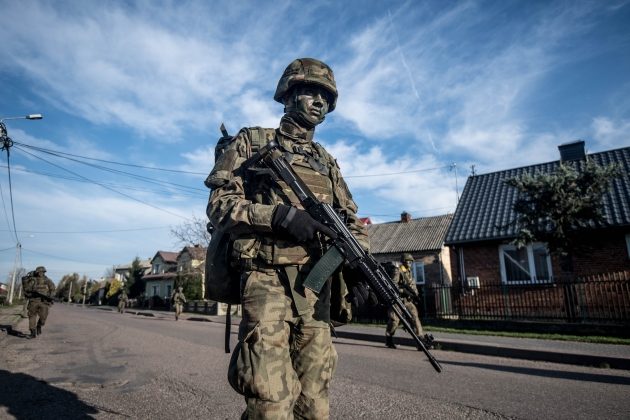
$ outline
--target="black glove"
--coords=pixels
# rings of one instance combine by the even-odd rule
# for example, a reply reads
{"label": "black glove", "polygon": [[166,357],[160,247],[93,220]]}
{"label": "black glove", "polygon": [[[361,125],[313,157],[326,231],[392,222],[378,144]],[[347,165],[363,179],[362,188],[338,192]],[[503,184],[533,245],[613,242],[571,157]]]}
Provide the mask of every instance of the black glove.
{"label": "black glove", "polygon": [[275,210],[272,219],[272,227],[288,234],[299,242],[312,241],[318,231],[333,239],[337,237],[336,233],[326,226],[312,218],[307,212],[288,205],[278,205]]}
{"label": "black glove", "polygon": [[343,270],[343,277],[348,289],[348,295],[346,296],[346,300],[351,303],[357,308],[366,304],[373,306],[378,305],[378,300],[374,292],[370,288],[363,278],[362,274],[356,270],[348,268]]}

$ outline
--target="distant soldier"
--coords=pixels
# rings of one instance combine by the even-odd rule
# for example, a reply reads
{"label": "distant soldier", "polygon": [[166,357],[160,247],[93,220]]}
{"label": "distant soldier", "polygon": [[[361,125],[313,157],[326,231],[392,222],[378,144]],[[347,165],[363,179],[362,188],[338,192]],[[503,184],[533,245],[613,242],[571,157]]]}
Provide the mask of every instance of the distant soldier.
{"label": "distant soldier", "polygon": [[55,284],[45,275],[46,269],[42,265],[36,268],[34,275],[24,277],[23,282],[25,296],[29,299],[28,310],[30,338],[35,338],[42,333],[42,328],[45,324],[48,314],[50,305],[53,303],[53,296],[55,289]]}
{"label": "distant soldier", "polygon": [[175,305],[175,317],[176,321],[177,321],[183,310],[183,306],[186,302],[186,298],[184,292],[183,294],[183,289],[181,286],[177,288],[177,291],[174,291],[172,296],[171,299],[171,303]]}
{"label": "distant soldier", "polygon": [[[401,259],[402,264],[400,267],[393,265],[391,276],[398,289],[405,306],[413,317],[414,322],[411,326],[416,334],[421,338],[423,331],[419,318],[418,311],[414,302],[418,302],[418,293],[416,285],[412,275],[412,264],[414,260],[412,254],[404,253]],[[393,341],[393,337],[399,324],[400,320],[394,311],[390,309],[388,312],[388,321],[386,331],[386,346],[395,350],[396,346]],[[432,340],[431,336],[427,335],[422,340],[429,345]]]}
{"label": "distant soldier", "polygon": [[124,289],[123,289],[119,295],[118,310],[119,313],[124,314],[126,306],[128,302],[128,297]]}

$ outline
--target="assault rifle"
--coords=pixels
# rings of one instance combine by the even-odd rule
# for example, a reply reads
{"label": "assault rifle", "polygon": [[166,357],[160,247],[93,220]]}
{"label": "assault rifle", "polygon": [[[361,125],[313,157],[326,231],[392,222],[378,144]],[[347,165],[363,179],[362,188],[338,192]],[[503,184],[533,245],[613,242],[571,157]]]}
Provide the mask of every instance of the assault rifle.
{"label": "assault rifle", "polygon": [[394,284],[384,269],[369,253],[364,250],[331,205],[319,201],[308,187],[292,168],[284,156],[282,148],[276,140],[272,140],[244,163],[243,167],[248,168],[261,162],[270,169],[276,182],[281,180],[288,185],[297,197],[304,208],[313,218],[331,229],[337,234],[337,238],[331,241],[332,245],[313,268],[302,285],[318,293],[329,276],[344,262],[348,264],[350,268],[358,270],[363,275],[371,289],[376,292],[379,300],[394,311],[409,334],[413,337],[418,349],[424,352],[431,364],[438,373],[442,371],[441,365],[429,351],[411,327],[413,318],[405,306]]}
{"label": "assault rifle", "polygon": [[52,304],[54,302],[53,298],[52,298],[37,291],[29,291],[24,294],[29,296],[26,296],[30,299],[39,298]]}
{"label": "assault rifle", "polygon": [[412,301],[416,306],[420,307],[422,303],[420,300],[420,298],[413,290],[408,284],[403,284],[399,286],[401,286],[403,290],[402,294],[412,300]]}

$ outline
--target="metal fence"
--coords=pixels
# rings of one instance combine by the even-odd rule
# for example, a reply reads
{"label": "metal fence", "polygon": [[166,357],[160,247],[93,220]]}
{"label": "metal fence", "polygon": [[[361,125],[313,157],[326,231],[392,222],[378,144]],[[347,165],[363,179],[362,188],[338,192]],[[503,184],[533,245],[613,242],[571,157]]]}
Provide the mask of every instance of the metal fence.
{"label": "metal fence", "polygon": [[[419,290],[423,304],[420,310],[421,318],[473,320],[522,320],[563,322],[626,323],[630,322],[630,271],[575,278],[557,278],[551,282],[534,284],[492,285],[482,285],[476,288],[463,288],[457,285],[450,286],[428,285]],[[387,318],[386,310],[381,307],[366,309],[365,307],[355,314],[359,321],[379,323],[385,322]]]}

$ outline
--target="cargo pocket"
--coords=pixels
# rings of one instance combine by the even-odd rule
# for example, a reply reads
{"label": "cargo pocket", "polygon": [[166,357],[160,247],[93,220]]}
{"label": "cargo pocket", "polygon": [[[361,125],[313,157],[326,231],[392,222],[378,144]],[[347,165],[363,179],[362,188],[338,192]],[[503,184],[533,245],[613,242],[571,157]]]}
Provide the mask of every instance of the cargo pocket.
{"label": "cargo pocket", "polygon": [[260,324],[257,322],[241,326],[239,333],[239,341],[235,348],[231,358],[228,373],[228,380],[233,389],[238,393],[249,398],[254,398],[262,400],[270,400],[270,394],[269,381],[264,358],[264,352],[262,338],[260,332]]}

